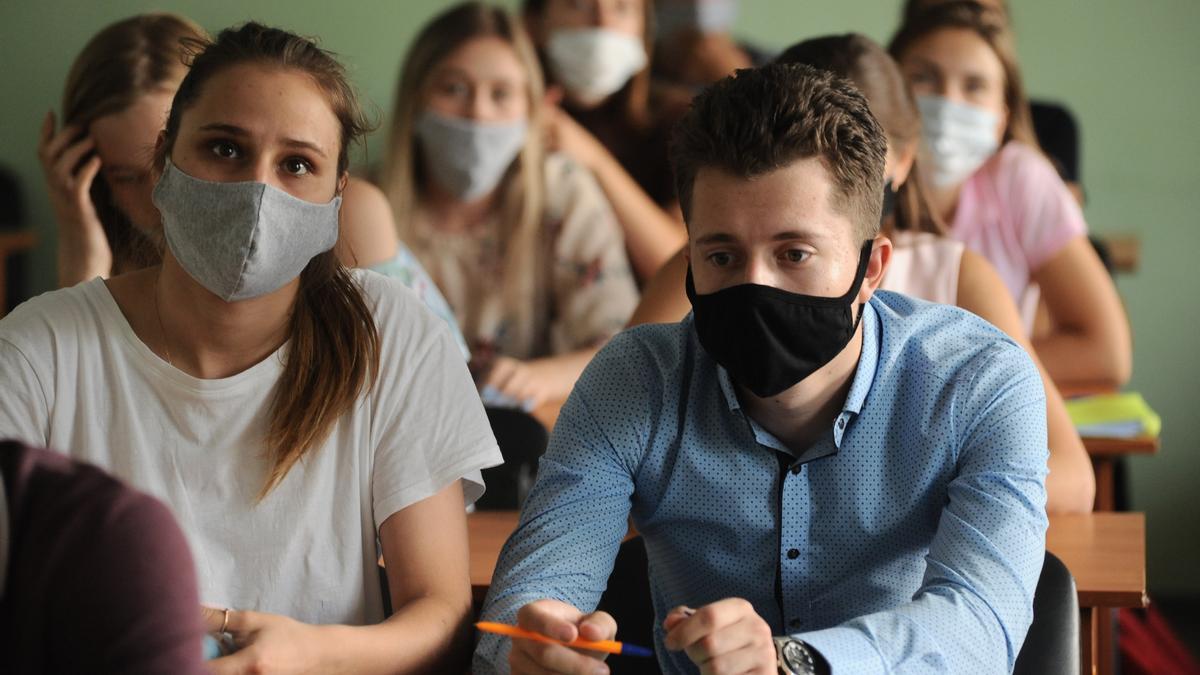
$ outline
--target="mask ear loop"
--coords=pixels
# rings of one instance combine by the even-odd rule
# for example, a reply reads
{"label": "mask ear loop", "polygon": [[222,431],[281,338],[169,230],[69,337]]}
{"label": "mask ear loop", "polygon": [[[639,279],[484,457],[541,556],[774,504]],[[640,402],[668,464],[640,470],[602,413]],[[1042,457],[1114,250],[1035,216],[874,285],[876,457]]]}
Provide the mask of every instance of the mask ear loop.
{"label": "mask ear loop", "polygon": [[[855,279],[851,288],[842,299],[847,302],[852,301],[853,297],[858,294],[865,279],[865,274],[870,262],[870,257],[873,250],[873,239],[867,239],[860,251],[860,259],[858,268]],[[857,331],[859,325],[864,311],[865,303],[860,304],[851,334]]]}

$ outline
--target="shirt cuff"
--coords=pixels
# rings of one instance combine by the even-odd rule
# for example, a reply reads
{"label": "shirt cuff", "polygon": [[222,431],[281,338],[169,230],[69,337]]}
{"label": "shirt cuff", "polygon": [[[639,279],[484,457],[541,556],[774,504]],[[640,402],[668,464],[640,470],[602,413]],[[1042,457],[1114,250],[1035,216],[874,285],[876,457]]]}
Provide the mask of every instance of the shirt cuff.
{"label": "shirt cuff", "polygon": [[882,657],[869,639],[860,630],[842,626],[817,631],[794,634],[790,637],[804,642],[820,653],[829,665],[832,675],[838,675],[842,673],[885,673],[887,669]]}

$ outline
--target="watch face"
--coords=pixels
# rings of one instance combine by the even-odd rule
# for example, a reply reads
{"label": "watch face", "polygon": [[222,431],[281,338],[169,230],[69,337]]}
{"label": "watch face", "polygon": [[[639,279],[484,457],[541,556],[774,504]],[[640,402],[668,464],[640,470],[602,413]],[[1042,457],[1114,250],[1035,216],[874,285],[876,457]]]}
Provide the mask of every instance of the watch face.
{"label": "watch face", "polygon": [[789,641],[782,646],[782,655],[785,662],[792,671],[798,673],[808,673],[812,672],[812,661],[809,654],[802,644],[796,641]]}

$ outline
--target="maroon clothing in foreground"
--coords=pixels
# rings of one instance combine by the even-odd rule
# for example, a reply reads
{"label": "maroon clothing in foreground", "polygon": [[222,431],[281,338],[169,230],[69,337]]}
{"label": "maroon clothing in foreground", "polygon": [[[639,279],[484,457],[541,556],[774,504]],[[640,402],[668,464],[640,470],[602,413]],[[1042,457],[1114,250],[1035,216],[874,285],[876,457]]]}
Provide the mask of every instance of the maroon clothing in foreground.
{"label": "maroon clothing in foreground", "polygon": [[6,582],[0,594],[0,673],[203,673],[201,621],[194,566],[185,539],[169,510],[160,502],[130,488],[93,466],[79,463],[59,454],[0,440],[0,470],[7,499],[10,541]]}

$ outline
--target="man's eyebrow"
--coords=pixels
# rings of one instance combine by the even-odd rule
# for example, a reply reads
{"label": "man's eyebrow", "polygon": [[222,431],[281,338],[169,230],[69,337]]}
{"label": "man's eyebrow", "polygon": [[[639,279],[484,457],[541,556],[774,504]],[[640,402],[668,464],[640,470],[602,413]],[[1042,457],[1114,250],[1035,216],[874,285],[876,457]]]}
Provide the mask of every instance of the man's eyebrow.
{"label": "man's eyebrow", "polygon": [[[232,124],[224,123],[211,123],[199,127],[203,131],[220,131],[236,137],[246,137],[251,134],[245,129]],[[323,158],[327,158],[326,152],[318,145],[309,141],[290,138],[284,138],[283,143],[288,146],[308,149],[318,154]]]}
{"label": "man's eyebrow", "polygon": [[736,242],[736,238],[729,234],[718,232],[700,237],[696,242],[699,245],[718,243],[732,243]]}

